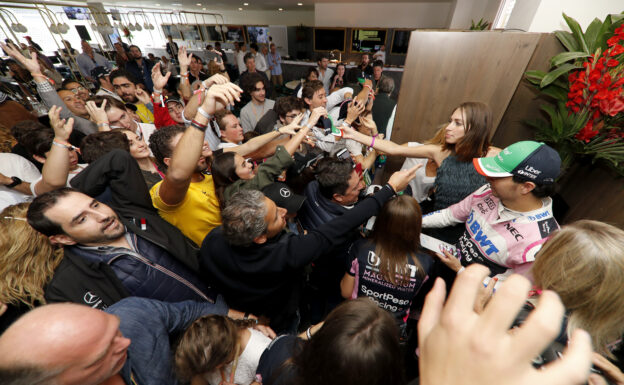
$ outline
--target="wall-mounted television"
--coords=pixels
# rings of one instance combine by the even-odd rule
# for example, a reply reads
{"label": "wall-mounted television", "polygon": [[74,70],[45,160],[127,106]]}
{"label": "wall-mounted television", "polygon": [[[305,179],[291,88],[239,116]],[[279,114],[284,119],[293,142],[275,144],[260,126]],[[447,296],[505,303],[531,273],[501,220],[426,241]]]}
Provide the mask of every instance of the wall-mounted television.
{"label": "wall-mounted television", "polygon": [[63,9],[68,19],[73,20],[88,20],[87,8],[77,7],[63,7]]}
{"label": "wall-mounted television", "polygon": [[352,29],[351,52],[374,52],[379,51],[380,47],[386,44],[386,39],[387,29]]}
{"label": "wall-mounted television", "polygon": [[247,26],[247,34],[249,43],[266,44],[270,43],[269,42],[269,27]]}
{"label": "wall-mounted television", "polygon": [[390,49],[391,54],[398,54],[403,55],[407,54],[408,49],[409,45],[409,41],[411,34],[412,30],[395,30],[393,35],[393,39],[392,43],[391,50]]}
{"label": "wall-mounted television", "polygon": [[167,36],[171,35],[173,39],[182,39],[182,35],[180,30],[178,27],[174,25],[162,24],[161,27],[165,36]]}
{"label": "wall-mounted television", "polygon": [[338,50],[343,52],[345,51],[346,29],[344,28],[314,28],[314,51],[327,51]]}
{"label": "wall-mounted television", "polygon": [[229,42],[244,42],[245,40],[244,26],[237,26],[227,25],[227,30],[224,34],[225,36],[225,40]]}
{"label": "wall-mounted television", "polygon": [[220,31],[217,31],[216,26],[212,25],[201,25],[201,31],[204,38],[204,41],[218,41],[220,42],[224,40]]}

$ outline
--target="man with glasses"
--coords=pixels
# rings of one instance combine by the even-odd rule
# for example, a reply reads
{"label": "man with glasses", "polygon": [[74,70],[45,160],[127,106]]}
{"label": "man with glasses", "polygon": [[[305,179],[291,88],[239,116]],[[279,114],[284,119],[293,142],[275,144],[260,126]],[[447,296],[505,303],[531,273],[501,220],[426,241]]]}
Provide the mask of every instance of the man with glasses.
{"label": "man with glasses", "polygon": [[294,96],[287,96],[277,99],[273,108],[266,113],[257,123],[254,129],[257,133],[264,134],[276,130],[280,127],[290,124],[299,114],[304,112],[305,108],[302,100]]}
{"label": "man with glasses", "polygon": [[71,91],[77,97],[85,102],[89,99],[90,93],[88,89],[76,80],[72,79],[66,79],[62,84],[62,88],[66,90]]}
{"label": "man with glasses", "polygon": [[[154,118],[151,103],[145,104],[140,102],[140,101],[137,95],[142,91],[137,86],[137,82],[134,76],[130,72],[118,69],[110,73],[109,77],[115,91],[125,103],[130,103],[136,106],[138,115],[143,123],[154,124]],[[150,73],[150,83],[151,81],[151,71]]]}
{"label": "man with glasses", "polygon": [[275,101],[266,98],[266,84],[263,77],[258,73],[251,73],[247,78],[246,84],[242,85],[245,87],[245,91],[249,93],[251,97],[251,101],[242,108],[240,115],[241,124],[245,133],[254,130],[258,122],[267,112],[273,108]]}

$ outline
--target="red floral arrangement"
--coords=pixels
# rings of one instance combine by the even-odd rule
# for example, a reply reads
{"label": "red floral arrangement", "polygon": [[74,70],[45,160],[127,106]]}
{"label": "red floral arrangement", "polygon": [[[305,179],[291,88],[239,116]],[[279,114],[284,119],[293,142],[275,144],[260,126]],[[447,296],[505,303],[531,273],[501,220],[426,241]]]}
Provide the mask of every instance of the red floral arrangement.
{"label": "red floral arrangement", "polygon": [[[578,113],[584,109],[589,109],[590,117],[586,124],[574,137],[587,143],[598,134],[605,126],[604,117],[614,117],[624,111],[624,67],[622,63],[624,59],[624,25],[615,30],[614,35],[607,40],[608,49],[601,54],[597,53],[588,58],[583,64],[584,70],[572,71],[568,77],[570,86],[566,105],[572,113]],[[611,127],[607,137],[611,138],[624,136],[623,127]]]}
{"label": "red floral arrangement", "polygon": [[547,142],[560,153],[564,170],[568,169],[577,159],[586,159],[606,165],[624,177],[624,13],[607,15],[604,20],[594,19],[583,32],[577,21],[563,14],[570,31],[555,31],[556,37],[566,50],[550,58],[550,71],[532,70],[526,72],[526,79],[540,89],[541,94],[547,97],[547,104],[542,104],[541,109],[545,114],[546,120],[542,117],[524,122],[534,128],[535,139]]}

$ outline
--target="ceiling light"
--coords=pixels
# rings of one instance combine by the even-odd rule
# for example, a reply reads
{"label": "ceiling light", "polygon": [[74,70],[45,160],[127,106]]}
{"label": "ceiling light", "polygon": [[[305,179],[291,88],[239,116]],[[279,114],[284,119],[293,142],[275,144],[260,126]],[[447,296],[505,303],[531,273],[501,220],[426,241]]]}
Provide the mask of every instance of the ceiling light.
{"label": "ceiling light", "polygon": [[304,4],[302,3],[297,3],[298,6],[302,6]]}
{"label": "ceiling light", "polygon": [[205,11],[206,9],[207,8],[203,8],[201,9]]}
{"label": "ceiling light", "polygon": [[180,6],[183,4],[177,3],[172,3],[173,6]]}
{"label": "ceiling light", "polygon": [[157,4],[154,5],[159,6],[161,5],[157,3]]}
{"label": "ceiling light", "polygon": [[279,11],[283,11],[283,8],[278,8]]}
{"label": "ceiling light", "polygon": [[197,6],[202,6],[202,4],[200,3],[196,3]]}
{"label": "ceiling light", "polygon": [[241,11],[244,9],[239,7],[238,10]]}
{"label": "ceiling light", "polygon": [[249,5],[249,3],[245,3],[242,5],[247,6]]}

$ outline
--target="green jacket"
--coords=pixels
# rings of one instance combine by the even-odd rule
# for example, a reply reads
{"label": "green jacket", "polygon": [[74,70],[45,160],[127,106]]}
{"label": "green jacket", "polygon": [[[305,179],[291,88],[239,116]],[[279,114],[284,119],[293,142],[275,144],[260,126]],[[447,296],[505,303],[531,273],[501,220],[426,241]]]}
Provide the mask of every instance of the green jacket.
{"label": "green jacket", "polygon": [[256,174],[252,179],[246,180],[239,179],[227,187],[225,189],[223,194],[226,202],[236,193],[244,189],[253,190],[260,190],[274,182],[277,177],[294,162],[292,157],[283,146],[278,146],[274,155],[269,158],[259,166]]}

